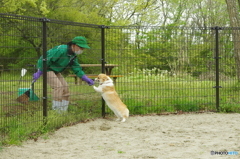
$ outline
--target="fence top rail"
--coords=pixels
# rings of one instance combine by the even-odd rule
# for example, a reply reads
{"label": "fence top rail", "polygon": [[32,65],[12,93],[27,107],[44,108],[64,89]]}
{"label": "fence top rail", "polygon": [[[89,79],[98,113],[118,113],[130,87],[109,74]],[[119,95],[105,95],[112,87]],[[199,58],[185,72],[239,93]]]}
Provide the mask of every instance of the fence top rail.
{"label": "fence top rail", "polygon": [[10,14],[4,13],[0,13],[0,18],[15,19],[19,20],[36,21],[42,22],[43,21],[51,23],[61,24],[68,25],[82,26],[86,27],[90,27],[101,28],[103,25],[90,24],[77,22],[68,21],[52,19],[49,19],[45,17],[34,17],[19,15]]}
{"label": "fence top rail", "polygon": [[110,26],[91,24],[77,22],[67,21],[62,20],[50,19],[43,17],[34,17],[19,15],[4,13],[0,13],[0,18],[16,19],[20,20],[37,21],[42,22],[40,21],[45,21],[51,23],[69,25],[79,26],[86,27],[99,28],[103,28],[122,29],[150,29],[148,28],[155,29],[173,29],[190,30],[240,30],[240,27],[223,27],[219,26],[205,27],[197,27],[179,26]]}
{"label": "fence top rail", "polygon": [[184,30],[217,30],[215,29],[222,30],[240,30],[240,27],[221,27],[217,26],[209,27],[196,27],[180,26],[110,26],[107,28],[118,29],[151,29],[149,28],[154,29],[173,29],[177,30],[175,29]]}
{"label": "fence top rail", "polygon": [[0,13],[0,17],[4,18],[13,19],[24,20],[35,21],[39,21],[40,18],[27,16],[19,15],[4,13]]}

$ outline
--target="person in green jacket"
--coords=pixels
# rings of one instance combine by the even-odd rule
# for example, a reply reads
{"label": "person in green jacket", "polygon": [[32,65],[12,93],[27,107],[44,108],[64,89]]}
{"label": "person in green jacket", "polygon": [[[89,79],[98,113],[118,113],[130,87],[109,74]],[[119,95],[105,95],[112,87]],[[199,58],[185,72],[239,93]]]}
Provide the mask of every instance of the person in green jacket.
{"label": "person in green jacket", "polygon": [[[69,103],[69,98],[70,94],[68,85],[64,78],[61,74],[67,67],[71,67],[72,71],[80,78],[84,81],[86,81],[89,85],[93,85],[94,81],[86,76],[79,63],[77,58],[76,57],[77,55],[82,54],[84,49],[90,49],[90,47],[88,46],[86,38],[82,36],[78,36],[74,38],[66,45],[62,45],[56,46],[53,48],[47,51],[47,82],[53,90],[52,93],[53,100],[52,103],[52,109],[61,112],[67,111]],[[34,82],[43,74],[43,56],[41,56],[38,61],[37,64],[38,71],[37,72],[33,74],[33,78]]]}

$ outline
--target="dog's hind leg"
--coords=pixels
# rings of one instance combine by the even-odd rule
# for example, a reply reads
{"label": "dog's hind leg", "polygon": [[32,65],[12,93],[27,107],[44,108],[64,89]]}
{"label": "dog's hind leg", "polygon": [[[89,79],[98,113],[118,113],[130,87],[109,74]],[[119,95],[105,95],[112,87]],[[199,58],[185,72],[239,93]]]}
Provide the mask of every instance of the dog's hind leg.
{"label": "dog's hind leg", "polygon": [[129,110],[127,109],[125,113],[122,117],[122,118],[121,122],[125,122],[126,120],[129,116]]}
{"label": "dog's hind leg", "polygon": [[127,119],[123,117],[121,121],[121,122],[125,122],[126,120]]}
{"label": "dog's hind leg", "polygon": [[118,117],[117,121],[125,122],[126,120],[126,119],[122,114],[118,114]]}
{"label": "dog's hind leg", "polygon": [[122,116],[121,115],[117,110],[113,110],[113,111],[117,118],[116,121],[121,121],[122,120]]}

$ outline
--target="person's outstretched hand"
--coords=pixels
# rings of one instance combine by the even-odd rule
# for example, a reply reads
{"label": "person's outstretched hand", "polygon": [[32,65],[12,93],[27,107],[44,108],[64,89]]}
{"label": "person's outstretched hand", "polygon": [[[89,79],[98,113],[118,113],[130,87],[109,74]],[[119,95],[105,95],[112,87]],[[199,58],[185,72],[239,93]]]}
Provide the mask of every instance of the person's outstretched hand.
{"label": "person's outstretched hand", "polygon": [[86,76],[85,74],[84,77],[83,75],[81,79],[86,82],[87,82],[89,86],[90,86],[94,85],[94,81]]}

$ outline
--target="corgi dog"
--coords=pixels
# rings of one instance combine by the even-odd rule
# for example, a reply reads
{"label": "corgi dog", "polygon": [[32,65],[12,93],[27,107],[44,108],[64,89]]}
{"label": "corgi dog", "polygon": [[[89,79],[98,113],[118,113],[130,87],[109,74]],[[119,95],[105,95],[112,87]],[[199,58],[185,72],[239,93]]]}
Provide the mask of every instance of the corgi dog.
{"label": "corgi dog", "polygon": [[122,102],[117,93],[115,90],[115,88],[113,82],[111,78],[105,74],[99,74],[95,81],[99,82],[99,86],[98,87],[94,86],[93,87],[95,91],[101,93],[102,96],[108,106],[114,113],[117,117],[117,121],[125,122],[126,120],[129,116],[129,111],[126,105]]}

